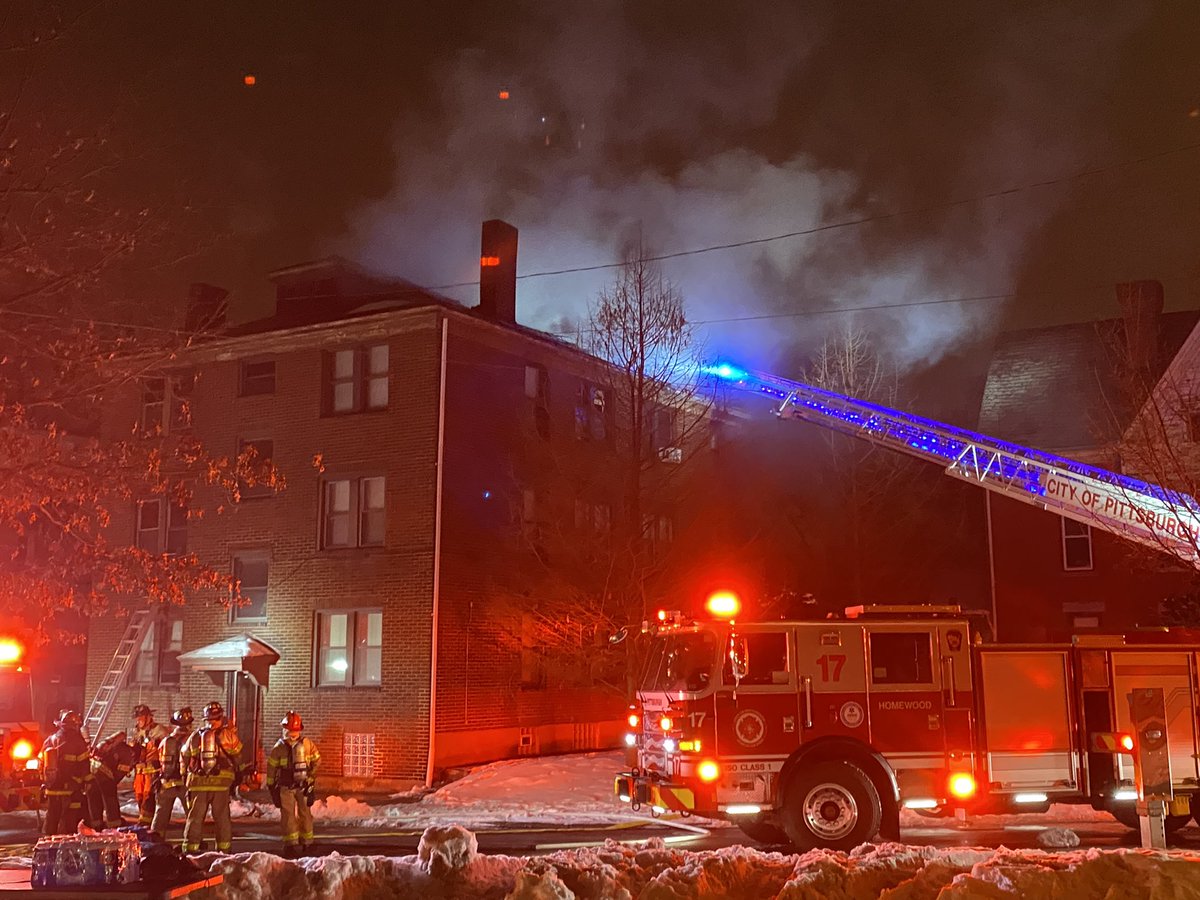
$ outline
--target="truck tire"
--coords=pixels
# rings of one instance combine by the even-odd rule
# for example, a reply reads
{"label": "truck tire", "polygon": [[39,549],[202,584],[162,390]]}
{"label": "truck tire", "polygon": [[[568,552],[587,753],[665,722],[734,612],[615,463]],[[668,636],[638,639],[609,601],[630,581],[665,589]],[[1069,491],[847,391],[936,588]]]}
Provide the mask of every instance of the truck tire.
{"label": "truck tire", "polygon": [[806,850],[818,847],[839,850],[849,850],[875,836],[882,822],[882,804],[876,787],[862,769],[850,762],[830,760],[802,767],[788,784],[782,819],[784,830],[797,849]]}
{"label": "truck tire", "polygon": [[786,832],[780,825],[768,820],[761,814],[756,816],[738,816],[733,823],[748,837],[755,842],[767,845],[789,844],[790,840]]}

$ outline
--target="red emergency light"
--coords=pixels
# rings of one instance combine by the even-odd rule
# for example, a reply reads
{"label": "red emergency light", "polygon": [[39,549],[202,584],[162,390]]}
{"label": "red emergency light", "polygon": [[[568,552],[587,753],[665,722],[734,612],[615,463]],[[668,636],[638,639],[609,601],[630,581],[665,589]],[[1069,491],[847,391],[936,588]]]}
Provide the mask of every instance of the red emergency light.
{"label": "red emergency light", "polygon": [[711,594],[706,603],[706,608],[711,615],[718,618],[735,618],[741,611],[741,601],[737,594],[731,591],[721,590]]}
{"label": "red emergency light", "polygon": [[24,647],[18,640],[10,639],[0,639],[0,664],[11,664],[20,662],[24,654]]}

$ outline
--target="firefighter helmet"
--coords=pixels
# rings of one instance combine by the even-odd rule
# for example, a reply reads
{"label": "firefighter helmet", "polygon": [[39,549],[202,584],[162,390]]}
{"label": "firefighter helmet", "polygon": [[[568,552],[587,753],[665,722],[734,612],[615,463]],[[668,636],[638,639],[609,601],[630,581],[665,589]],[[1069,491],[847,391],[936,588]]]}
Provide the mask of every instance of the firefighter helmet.
{"label": "firefighter helmet", "polygon": [[298,732],[303,730],[303,724],[301,714],[290,709],[285,715],[280,724],[283,729],[290,731]]}
{"label": "firefighter helmet", "polygon": [[71,709],[61,709],[58,717],[55,722],[55,726],[78,729],[82,727],[82,716],[77,710]]}
{"label": "firefighter helmet", "polygon": [[218,701],[213,701],[206,705],[203,714],[203,720],[210,721],[224,718],[224,711],[222,706]]}
{"label": "firefighter helmet", "polygon": [[194,720],[193,714],[190,707],[183,707],[174,712],[171,717],[172,724],[183,727],[188,727],[192,725]]}
{"label": "firefighter helmet", "polygon": [[143,716],[152,717],[153,715],[153,710],[146,704],[142,703],[135,706],[132,714],[135,719]]}

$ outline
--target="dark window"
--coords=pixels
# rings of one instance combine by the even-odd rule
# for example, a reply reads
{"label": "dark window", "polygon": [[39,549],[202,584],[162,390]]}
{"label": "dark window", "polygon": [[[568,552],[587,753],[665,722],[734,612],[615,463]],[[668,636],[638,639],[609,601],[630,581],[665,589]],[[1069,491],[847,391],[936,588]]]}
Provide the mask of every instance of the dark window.
{"label": "dark window", "polygon": [[386,514],[385,478],[381,476],[326,480],[324,485],[323,508],[322,547],[328,549],[383,545],[385,536]]}
{"label": "dark window", "polygon": [[275,393],[275,360],[248,361],[244,360],[240,362],[239,395],[244,396],[269,395]]}
{"label": "dark window", "polygon": [[366,347],[345,349],[327,353],[325,359],[325,387],[324,408],[327,414],[339,415],[371,410],[387,409],[389,400],[389,347],[385,343]]}
{"label": "dark window", "polygon": [[[762,685],[787,684],[789,675],[787,636],[785,632],[743,634],[737,637],[740,645],[739,653],[745,657],[743,663],[746,668],[746,673],[740,681],[741,685]],[[735,683],[732,670],[732,661],[726,653],[724,673],[724,684],[731,685]]]}
{"label": "dark window", "polygon": [[318,686],[369,687],[379,686],[382,681],[382,610],[363,610],[317,612],[316,635],[316,661],[315,681]]}
{"label": "dark window", "polygon": [[[240,459],[244,458],[249,465],[256,469],[262,464],[271,462],[273,458],[273,440],[244,440],[239,440],[238,453]],[[239,491],[242,499],[251,499],[274,496],[274,489],[271,484],[259,479],[252,485],[243,480],[239,479]]]}
{"label": "dark window", "polygon": [[140,424],[142,431],[149,433],[160,431],[165,434],[188,427],[191,423],[190,398],[194,390],[195,376],[190,373],[181,373],[177,375],[146,378],[142,380]]}
{"label": "dark window", "polygon": [[525,370],[525,395],[533,401],[533,415],[536,432],[541,440],[548,441],[550,437],[549,392],[550,385],[548,371],[541,365],[526,365]]}
{"label": "dark window", "polygon": [[931,635],[927,632],[875,632],[870,635],[870,647],[873,684],[933,684]]}
{"label": "dark window", "polygon": [[237,581],[240,600],[235,600],[231,616],[233,622],[266,622],[269,569],[269,557],[264,551],[241,552],[233,555],[233,577]]}
{"label": "dark window", "polygon": [[1062,548],[1064,569],[1068,571],[1078,571],[1089,570],[1093,569],[1091,530],[1088,525],[1064,517],[1061,519],[1062,525]]}
{"label": "dark window", "polygon": [[577,440],[588,440],[602,443],[607,437],[607,421],[606,398],[604,390],[586,381],[581,381],[575,411],[575,436]]}
{"label": "dark window", "polygon": [[188,511],[186,506],[161,498],[139,501],[136,511],[135,546],[153,555],[163,554],[176,555],[186,552]]}

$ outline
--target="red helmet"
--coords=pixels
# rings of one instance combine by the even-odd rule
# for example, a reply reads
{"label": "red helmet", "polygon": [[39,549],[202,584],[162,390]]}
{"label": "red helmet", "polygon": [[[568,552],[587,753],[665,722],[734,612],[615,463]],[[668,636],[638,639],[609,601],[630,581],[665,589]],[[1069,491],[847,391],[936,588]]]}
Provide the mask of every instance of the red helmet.
{"label": "red helmet", "polygon": [[303,730],[303,724],[301,715],[297,712],[289,710],[285,715],[281,722],[281,727],[289,731],[294,731],[298,732]]}
{"label": "red helmet", "polygon": [[73,709],[62,709],[54,724],[60,727],[78,729],[82,727],[82,717],[80,713]]}

